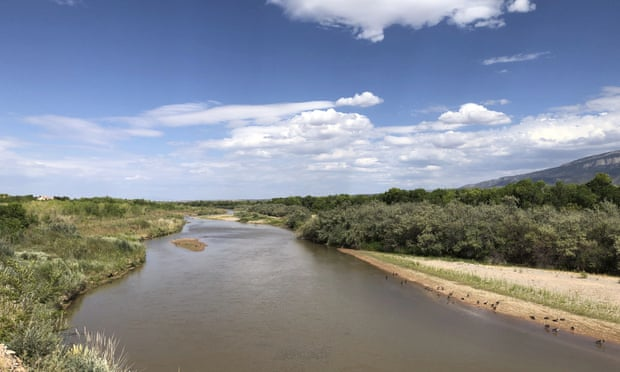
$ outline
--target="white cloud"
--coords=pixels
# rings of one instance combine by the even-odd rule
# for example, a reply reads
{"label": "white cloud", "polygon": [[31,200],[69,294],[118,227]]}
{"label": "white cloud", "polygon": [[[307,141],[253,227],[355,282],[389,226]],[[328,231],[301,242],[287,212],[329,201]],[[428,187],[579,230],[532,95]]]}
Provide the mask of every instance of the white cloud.
{"label": "white cloud", "polygon": [[534,11],[536,9],[536,5],[532,3],[528,0],[515,0],[512,2],[508,4],[507,10],[510,12],[523,12],[521,13]]}
{"label": "white cloud", "polygon": [[416,29],[435,26],[443,21],[462,27],[470,26],[495,28],[503,26],[506,22],[500,17],[506,12],[525,12],[535,10],[535,5],[526,0],[445,0],[441,1],[433,0],[385,0],[381,1],[367,0],[268,0],[266,3],[280,6],[290,18],[297,20],[316,22],[322,25],[336,27],[345,27],[351,29],[357,38],[378,42],[384,39],[384,30],[393,25],[400,25]]}
{"label": "white cloud", "polygon": [[224,123],[234,121],[249,120],[263,122],[271,122],[279,120],[279,118],[296,114],[303,111],[328,108],[334,107],[334,103],[330,101],[308,101],[310,102],[284,103],[261,105],[227,105],[208,108],[197,104],[190,104],[167,106],[161,107],[147,112],[141,115],[139,119],[166,126],[174,127]]}
{"label": "white cloud", "polygon": [[342,97],[335,101],[324,101],[289,102],[257,105],[214,105],[213,100],[209,104],[197,103],[191,103],[168,105],[162,106],[145,112],[137,116],[111,118],[138,126],[160,126],[175,127],[220,124],[224,123],[245,125],[249,123],[270,124],[305,111],[322,110],[342,106],[350,106],[367,107],[383,103],[382,99],[371,92],[366,91],[351,97]]}
{"label": "white cloud", "polygon": [[481,105],[473,103],[466,103],[461,106],[458,112],[450,111],[446,112],[439,116],[438,120],[443,123],[453,125],[495,125],[508,124],[512,121],[505,113],[489,110]]}
{"label": "white cloud", "polygon": [[506,24],[504,20],[496,18],[491,18],[493,19],[487,19],[480,21],[476,22],[473,27],[480,28],[491,28],[491,29],[504,27]]}
{"label": "white cloud", "polygon": [[53,2],[59,5],[74,6],[75,6],[82,3],[82,0],[50,0]]}
{"label": "white cloud", "polygon": [[366,91],[360,94],[356,94],[354,97],[343,98],[345,97],[339,99],[335,102],[335,106],[354,106],[367,107],[376,105],[382,103],[384,100],[370,92]]}
{"label": "white cloud", "polygon": [[371,167],[379,164],[379,159],[375,157],[365,157],[361,158],[355,159],[354,164],[359,167]]}
{"label": "white cloud", "polygon": [[372,128],[372,125],[367,117],[354,113],[344,113],[338,112],[333,109],[303,112],[287,120],[269,125],[253,125],[231,129],[231,137],[222,139],[204,141],[201,147],[210,148],[228,149],[234,151],[260,148],[270,154],[295,153],[318,155],[355,141],[361,137],[365,137]]}
{"label": "white cloud", "polygon": [[55,115],[43,115],[39,116],[32,116],[24,118],[25,122],[45,128],[49,135],[60,138],[94,144],[108,144],[113,141],[133,137],[158,137],[163,134],[157,130],[142,128],[106,127],[98,124],[93,121],[77,118]]}
{"label": "white cloud", "polygon": [[[620,87],[605,87],[598,96],[572,106],[571,110],[542,112],[511,123],[507,114],[490,110],[480,104],[466,103],[459,110],[445,112],[435,121],[380,127],[363,114],[340,112],[333,108],[304,111],[269,123],[250,122],[234,127],[222,125],[217,130],[183,143],[165,144],[151,148],[148,157],[132,146],[125,153],[116,148],[98,148],[96,153],[77,152],[61,143],[36,142],[41,137],[33,134],[26,140],[13,137],[0,137],[0,175],[21,181],[11,189],[24,193],[56,193],[60,195],[87,189],[89,194],[143,197],[175,198],[169,190],[181,190],[177,198],[263,197],[289,195],[381,192],[391,187],[414,188],[455,187],[503,175],[554,166],[579,157],[620,148]],[[51,116],[40,125],[46,129],[58,125],[59,131],[82,133],[77,137],[94,136],[111,137],[110,131],[96,121]],[[162,106],[160,111],[173,113],[195,111],[194,106]],[[154,130],[148,127],[132,126],[114,130]],[[41,190],[42,185],[48,185],[52,191]],[[170,127],[166,133],[176,130]]]}
{"label": "white cloud", "polygon": [[[506,56],[494,57],[486,59],[481,63],[484,65],[491,65],[501,63],[511,63],[528,61],[537,59],[550,53],[547,51],[542,52],[523,54],[518,54],[510,56]],[[504,70],[500,71],[504,73]]]}
{"label": "white cloud", "polygon": [[492,100],[487,100],[483,102],[484,105],[489,106],[502,105],[506,105],[510,103],[511,102],[507,99],[490,99]]}

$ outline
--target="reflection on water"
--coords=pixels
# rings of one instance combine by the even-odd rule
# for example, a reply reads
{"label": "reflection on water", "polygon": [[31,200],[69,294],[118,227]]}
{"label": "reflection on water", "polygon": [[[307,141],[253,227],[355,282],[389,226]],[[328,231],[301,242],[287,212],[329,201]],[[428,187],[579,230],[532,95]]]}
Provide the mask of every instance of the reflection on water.
{"label": "reflection on water", "polygon": [[[71,326],[116,335],[136,368],[148,371],[293,371],[400,371],[423,370],[446,371],[521,370],[567,371],[617,370],[620,365],[619,351],[611,346],[598,350],[590,339],[562,333],[556,336],[544,332],[542,327],[503,318],[497,314],[450,304],[412,284],[403,286],[367,264],[328,248],[299,241],[288,231],[267,226],[246,225],[232,222],[192,220],[181,234],[148,242],[147,264],[129,277],[93,292],[75,304]],[[198,238],[209,244],[204,252],[193,252],[175,247],[170,241],[180,236]]]}

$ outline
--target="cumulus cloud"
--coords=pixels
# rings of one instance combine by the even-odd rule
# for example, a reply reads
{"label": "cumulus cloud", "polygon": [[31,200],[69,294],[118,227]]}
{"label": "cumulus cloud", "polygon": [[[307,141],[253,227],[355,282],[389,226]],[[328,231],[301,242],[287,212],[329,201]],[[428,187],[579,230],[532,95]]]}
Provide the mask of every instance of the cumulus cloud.
{"label": "cumulus cloud", "polygon": [[303,112],[287,120],[269,125],[253,125],[231,129],[231,136],[223,139],[206,141],[201,144],[206,148],[232,149],[234,151],[260,148],[268,155],[287,153],[291,154],[298,153],[317,155],[333,149],[337,146],[342,146],[355,141],[361,136],[366,136],[368,131],[372,129],[372,125],[368,117],[355,113],[342,113],[332,109]]}
{"label": "cumulus cloud", "polygon": [[547,51],[542,52],[523,54],[518,54],[510,56],[506,56],[494,57],[486,59],[481,63],[484,65],[491,65],[501,63],[511,63],[528,61],[537,59],[550,53]]}
{"label": "cumulus cloud", "polygon": [[515,0],[512,2],[508,4],[507,10],[510,12],[520,12],[522,13],[534,11],[536,9],[536,5],[528,0]]}
{"label": "cumulus cloud", "polygon": [[[605,87],[599,96],[578,105],[573,105],[570,111],[549,112],[523,118],[519,121],[499,128],[495,126],[469,127],[465,130],[451,129],[436,131],[437,127],[426,125],[420,130],[418,126],[392,127],[383,129],[384,136],[381,143],[390,148],[391,157],[399,160],[401,169],[408,166],[416,173],[428,165],[437,165],[441,168],[430,172],[428,182],[442,181],[435,184],[438,188],[444,186],[458,174],[452,186],[457,186],[504,175],[520,173],[557,165],[579,157],[620,148],[620,128],[617,124],[620,120],[620,90],[615,87]],[[466,111],[462,109],[448,116],[449,121],[461,122],[469,120]],[[508,117],[496,116],[500,122]],[[493,115],[489,115],[489,121],[493,123]]]}
{"label": "cumulus cloud", "polygon": [[377,105],[383,102],[384,100],[370,92],[366,91],[360,94],[355,94],[354,97],[342,98],[338,99],[335,103],[335,106],[354,106],[367,107]]}
{"label": "cumulus cloud", "polygon": [[490,110],[481,105],[473,103],[466,103],[461,106],[458,111],[448,111],[439,116],[438,120],[443,123],[447,124],[464,125],[495,125],[508,124],[512,121],[507,115],[501,112]]}
{"label": "cumulus cloud", "polygon": [[[156,187],[174,187],[174,180],[183,180],[183,197],[204,196],[208,187],[210,197],[261,197],[348,192],[352,193],[381,192],[391,187],[412,188],[456,187],[490,178],[553,166],[583,156],[620,148],[620,87],[606,87],[596,96],[583,102],[571,105],[572,109],[537,113],[517,120],[479,104],[465,103],[457,110],[443,112],[436,121],[411,123],[386,127],[373,123],[369,117],[356,112],[341,112],[333,107],[303,111],[268,122],[251,121],[238,126],[222,125],[215,131],[209,131],[208,137],[190,139],[185,142],[162,144],[149,156],[121,152],[116,149],[98,149],[99,156],[59,152],[60,143],[54,143],[54,154],[41,155],[36,135],[20,143],[14,138],[0,137],[0,159],[10,170],[0,169],[0,175],[8,172],[32,179],[38,186],[45,177],[56,177],[58,185],[83,182],[87,179],[97,179],[94,191],[123,186],[132,191],[137,183]],[[110,138],[111,134],[99,121],[50,116],[30,118],[31,123],[48,129],[56,126],[59,132],[78,132],[82,136]],[[201,104],[160,106],[156,115],[173,115],[205,109]],[[146,126],[115,126],[115,130],[134,131],[147,136],[152,128]]]}
{"label": "cumulus cloud", "polygon": [[535,10],[535,5],[528,0],[447,0],[443,1],[429,0],[385,0],[381,1],[365,0],[268,0],[267,3],[281,7],[289,17],[296,20],[316,22],[322,25],[336,27],[345,27],[352,30],[356,38],[378,42],[384,40],[384,30],[393,25],[400,25],[416,29],[434,26],[444,21],[462,27],[470,26],[495,28],[503,26],[505,22],[501,17],[506,12],[526,12]]}

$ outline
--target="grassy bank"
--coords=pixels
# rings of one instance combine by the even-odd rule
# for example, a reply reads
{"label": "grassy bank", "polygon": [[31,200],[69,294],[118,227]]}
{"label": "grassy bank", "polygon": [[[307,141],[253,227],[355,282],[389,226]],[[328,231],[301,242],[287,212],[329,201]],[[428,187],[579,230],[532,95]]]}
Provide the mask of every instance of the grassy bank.
{"label": "grassy bank", "polygon": [[124,369],[107,362],[102,352],[108,350],[100,335],[98,341],[79,348],[68,349],[62,346],[60,333],[66,325],[64,311],[76,296],[102,284],[121,277],[145,262],[146,252],[143,240],[180,231],[184,223],[184,215],[202,213],[207,211],[181,204],[99,198],[82,200],[23,201],[16,203],[0,203],[1,232],[0,241],[0,342],[5,343],[20,356],[32,371],[74,371],[91,370],[95,364],[102,371],[116,371]]}
{"label": "grassy bank", "polygon": [[474,288],[522,300],[573,314],[615,323],[620,325],[620,306],[607,302],[594,301],[575,294],[566,294],[518,284],[505,280],[478,276],[474,274],[452,269],[440,268],[424,264],[424,259],[416,259],[407,255],[373,252],[365,252],[367,255],[383,262],[451,281]]}

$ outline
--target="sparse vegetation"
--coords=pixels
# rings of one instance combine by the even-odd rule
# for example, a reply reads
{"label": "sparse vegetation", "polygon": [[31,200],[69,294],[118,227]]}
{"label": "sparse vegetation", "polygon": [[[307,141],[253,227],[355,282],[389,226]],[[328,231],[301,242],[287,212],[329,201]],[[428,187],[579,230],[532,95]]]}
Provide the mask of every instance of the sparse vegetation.
{"label": "sparse vegetation", "polygon": [[371,256],[381,261],[434,276],[470,286],[470,287],[516,298],[542,305],[595,319],[608,321],[620,324],[620,308],[612,304],[590,301],[579,296],[559,293],[511,283],[507,281],[481,277],[470,273],[433,267],[426,265],[420,260],[412,260],[411,256],[399,254],[375,252],[368,252]]}

